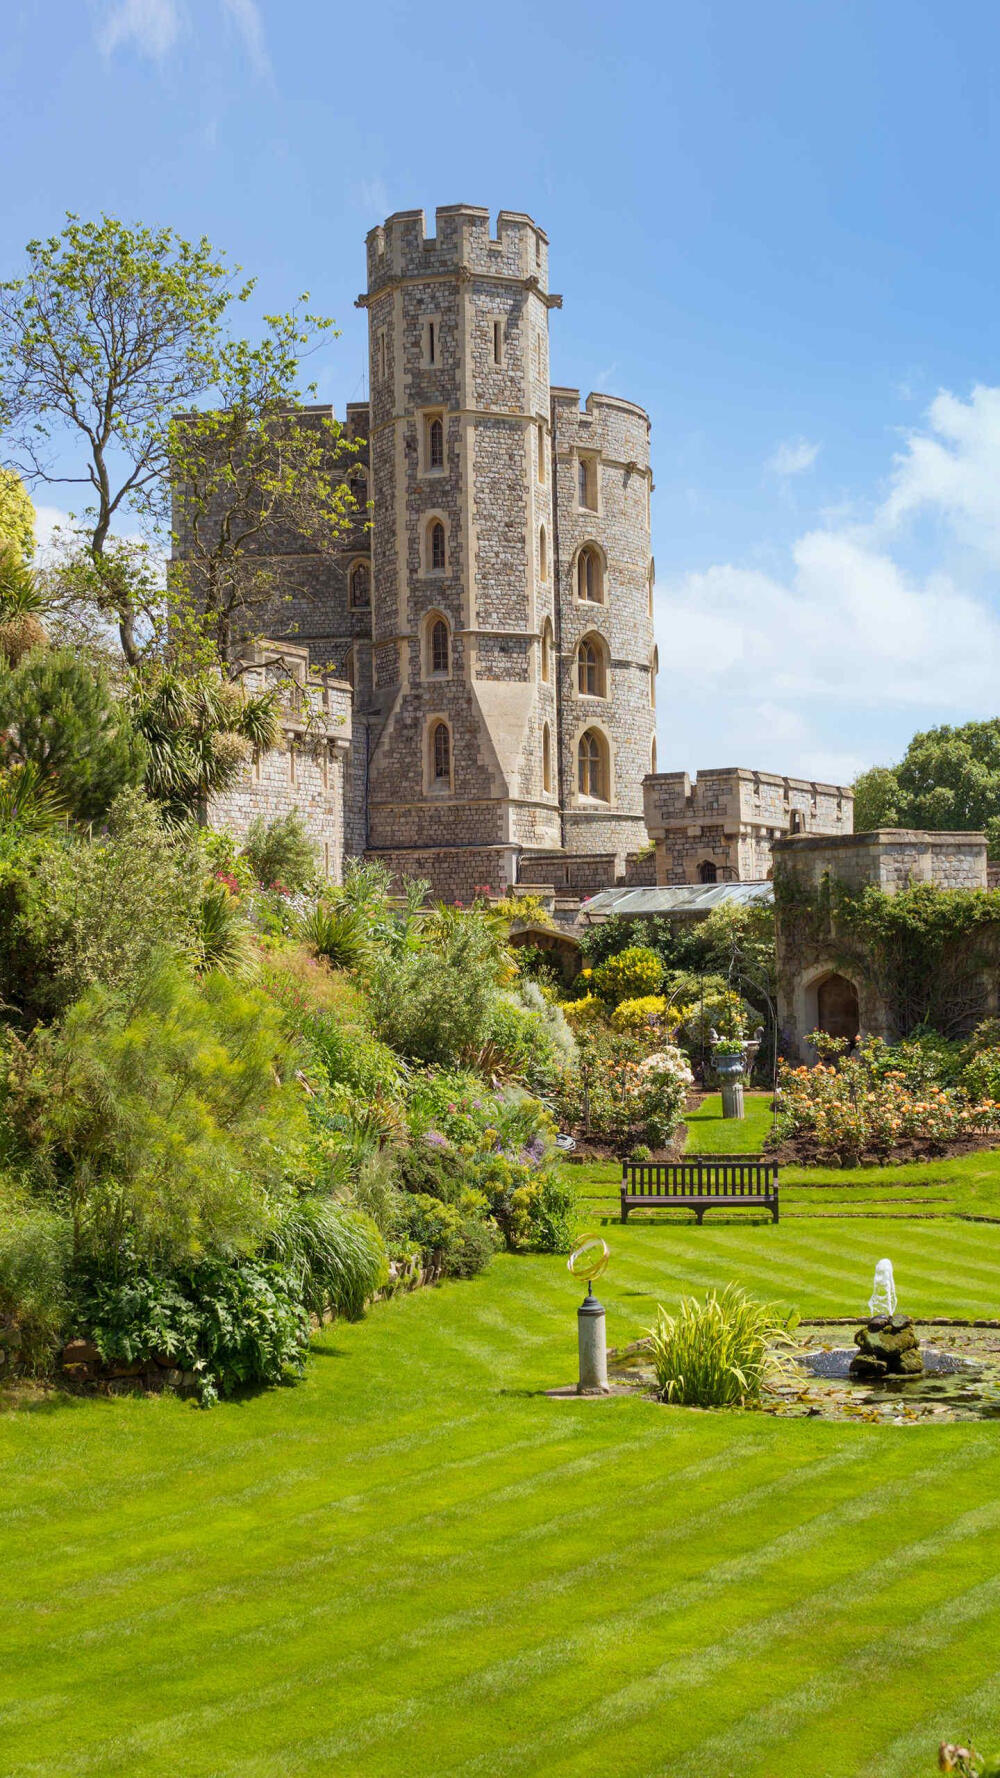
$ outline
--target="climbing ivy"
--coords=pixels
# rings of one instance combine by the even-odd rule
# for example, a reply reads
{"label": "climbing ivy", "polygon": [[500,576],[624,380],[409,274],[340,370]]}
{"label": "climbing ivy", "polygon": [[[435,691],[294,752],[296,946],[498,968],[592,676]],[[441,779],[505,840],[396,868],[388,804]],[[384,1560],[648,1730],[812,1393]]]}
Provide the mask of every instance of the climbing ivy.
{"label": "climbing ivy", "polygon": [[845,972],[859,974],[872,983],[882,999],[897,1037],[905,1037],[925,1027],[952,1037],[970,1029],[988,1012],[992,987],[1000,967],[1000,890],[948,890],[924,883],[890,894],[872,885],[856,891],[826,875],[815,888],[784,876],[775,883],[775,900],[783,936],[795,946],[817,945]]}

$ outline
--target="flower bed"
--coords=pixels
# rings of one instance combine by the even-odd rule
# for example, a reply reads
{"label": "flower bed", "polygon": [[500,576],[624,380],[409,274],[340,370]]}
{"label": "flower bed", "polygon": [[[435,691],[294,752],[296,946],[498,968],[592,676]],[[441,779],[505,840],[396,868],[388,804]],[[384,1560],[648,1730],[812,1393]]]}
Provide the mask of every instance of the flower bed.
{"label": "flower bed", "polygon": [[[845,1045],[822,1039],[827,1058],[812,1067],[784,1067],[780,1075],[775,1143],[783,1160],[831,1160],[842,1166],[939,1155],[990,1145],[1000,1137],[1000,1101],[973,1098],[962,1085],[947,1086],[922,1078],[915,1086],[911,1067],[892,1067],[892,1051],[878,1040],[870,1040],[849,1056]],[[821,1034],[812,1034],[819,1047]]]}

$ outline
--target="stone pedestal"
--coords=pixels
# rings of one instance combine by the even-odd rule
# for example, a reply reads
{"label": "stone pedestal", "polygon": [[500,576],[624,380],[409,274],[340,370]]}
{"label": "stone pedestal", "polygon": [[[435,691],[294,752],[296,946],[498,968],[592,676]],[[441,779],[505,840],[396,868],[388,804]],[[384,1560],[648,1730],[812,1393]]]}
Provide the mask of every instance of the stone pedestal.
{"label": "stone pedestal", "polygon": [[605,1308],[592,1293],[592,1286],[588,1285],[588,1293],[577,1312],[578,1322],[579,1376],[577,1394],[609,1394],[606,1351]]}
{"label": "stone pedestal", "polygon": [[742,1080],[738,1079],[734,1081],[723,1078],[721,1084],[722,1105],[724,1118],[743,1119],[745,1115],[744,1098],[744,1090]]}

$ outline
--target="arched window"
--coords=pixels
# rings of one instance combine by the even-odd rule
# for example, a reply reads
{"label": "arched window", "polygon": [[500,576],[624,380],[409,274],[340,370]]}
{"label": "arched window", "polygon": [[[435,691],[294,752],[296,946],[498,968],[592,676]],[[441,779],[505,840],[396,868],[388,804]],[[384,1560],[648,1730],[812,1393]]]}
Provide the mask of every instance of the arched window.
{"label": "arched window", "polygon": [[543,582],[548,580],[548,548],[546,527],[543,525],[540,530],[539,537],[539,568],[540,578]]}
{"label": "arched window", "polygon": [[448,626],[444,619],[439,617],[435,619],[431,625],[429,635],[429,658],[430,672],[435,675],[446,676],[450,670],[450,642]]}
{"label": "arched window", "polygon": [[439,721],[434,724],[431,734],[430,763],[432,788],[440,790],[450,788],[451,774],[451,735],[447,724],[443,721]]}
{"label": "arched window", "polygon": [[651,743],[650,766],[650,771],[655,774],[657,769],[657,745],[655,735]]}
{"label": "arched window", "polygon": [[549,683],[551,679],[552,629],[550,621],[546,619],[543,627],[541,641],[541,678],[543,683]]}
{"label": "arched window", "polygon": [[603,577],[601,560],[596,550],[591,546],[585,546],[580,552],[577,565],[577,597],[584,602],[603,603]]}
{"label": "arched window", "polygon": [[551,740],[549,723],[544,723],[542,737],[542,766],[543,792],[550,795],[552,788],[551,751]]}
{"label": "arched window", "polygon": [[718,872],[716,864],[711,861],[704,861],[699,867],[698,871],[699,881],[703,884],[714,884],[718,878]]}
{"label": "arched window", "polygon": [[440,416],[435,416],[428,422],[427,441],[427,451],[428,465],[431,469],[442,468],[444,464],[443,421]]}
{"label": "arched window", "polygon": [[351,570],[349,584],[350,604],[353,609],[360,609],[370,607],[370,582],[368,564],[359,561]]}
{"label": "arched window", "polygon": [[649,689],[650,697],[650,706],[655,709],[656,703],[656,683],[658,672],[658,649],[654,647],[653,655],[650,666],[650,685]]}
{"label": "arched window", "polygon": [[429,549],[430,567],[432,571],[443,571],[446,566],[446,545],[444,524],[439,520],[434,520],[431,524],[429,534]]}
{"label": "arched window", "polygon": [[587,729],[578,742],[578,785],[580,795],[604,801],[609,801],[609,778],[607,742],[599,730]]}
{"label": "arched window", "polygon": [[606,663],[604,647],[600,638],[592,635],[583,637],[578,648],[578,690],[583,695],[603,697],[607,696],[606,687]]}

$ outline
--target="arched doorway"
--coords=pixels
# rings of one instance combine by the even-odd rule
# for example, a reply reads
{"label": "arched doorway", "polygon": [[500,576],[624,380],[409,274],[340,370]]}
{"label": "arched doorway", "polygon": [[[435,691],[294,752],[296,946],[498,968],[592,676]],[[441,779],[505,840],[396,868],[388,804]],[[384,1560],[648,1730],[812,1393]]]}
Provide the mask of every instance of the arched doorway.
{"label": "arched doorway", "polygon": [[857,991],[853,983],[839,973],[832,973],[819,984],[817,990],[817,1025],[819,1029],[831,1036],[852,1041],[858,1037],[860,1028],[859,1005]]}

